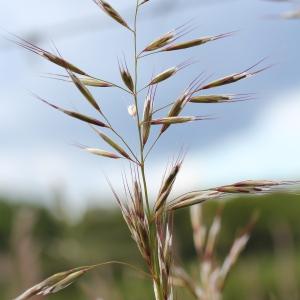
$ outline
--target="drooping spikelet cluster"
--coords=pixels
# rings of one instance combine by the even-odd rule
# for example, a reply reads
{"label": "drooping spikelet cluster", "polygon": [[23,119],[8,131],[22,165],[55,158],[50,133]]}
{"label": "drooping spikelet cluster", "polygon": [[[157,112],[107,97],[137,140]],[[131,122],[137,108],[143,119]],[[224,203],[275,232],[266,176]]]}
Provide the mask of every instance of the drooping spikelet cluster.
{"label": "drooping spikelet cluster", "polygon": [[132,238],[136,243],[141,254],[151,271],[152,268],[151,253],[151,246],[149,238],[150,234],[150,228],[148,219],[145,213],[143,197],[142,190],[140,182],[139,176],[136,172],[134,179],[132,183],[132,187],[131,189],[126,178],[123,179],[124,187],[124,192],[126,196],[126,201],[120,198],[113,188],[112,189],[114,195],[117,200],[121,210],[124,219],[131,233]]}

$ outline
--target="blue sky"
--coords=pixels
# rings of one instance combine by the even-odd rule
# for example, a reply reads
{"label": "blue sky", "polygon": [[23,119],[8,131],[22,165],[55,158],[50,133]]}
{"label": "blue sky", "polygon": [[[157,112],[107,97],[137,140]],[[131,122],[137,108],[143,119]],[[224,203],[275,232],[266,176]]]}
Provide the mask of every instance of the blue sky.
{"label": "blue sky", "polygon": [[[216,115],[217,120],[172,128],[169,133],[161,142],[151,158],[148,174],[153,178],[153,193],[159,182],[158,172],[162,172],[170,157],[176,155],[182,145],[188,146],[189,150],[184,171],[178,183],[178,189],[229,183],[236,180],[254,178],[279,179],[294,179],[300,177],[300,117],[300,76],[299,69],[300,21],[286,21],[268,17],[292,8],[291,6],[262,1],[245,0],[237,1],[170,1],[152,0],[143,9],[140,19],[140,48],[158,36],[192,19],[198,27],[188,38],[239,30],[232,37],[184,52],[163,55],[145,59],[141,67],[142,80],[146,83],[153,71],[158,72],[181,62],[187,58],[197,58],[197,63],[160,87],[158,103],[167,103],[174,99],[196,75],[203,71],[215,78],[242,70],[255,63],[263,57],[268,57],[264,65],[275,64],[272,68],[259,76],[213,91],[221,93],[258,93],[255,101],[224,105],[194,106],[187,113]],[[40,75],[61,70],[0,38],[0,86],[1,90],[0,107],[0,193],[16,196],[42,195],[45,200],[55,187],[63,187],[73,206],[80,207],[93,203],[103,203],[110,193],[102,174],[107,174],[115,182],[119,182],[120,168],[127,168],[126,164],[89,156],[71,145],[76,142],[99,147],[104,146],[87,127],[67,118],[36,101],[28,92],[28,89],[62,106],[91,113],[81,96],[71,85],[43,79]],[[50,49],[52,39],[66,58],[91,73],[106,79],[119,82],[117,59],[125,55],[130,65],[131,51],[131,40],[127,32],[108,18],[90,0],[54,0],[42,3],[38,0],[18,1],[0,1],[0,27],[35,41],[44,48]],[[107,90],[93,90],[104,109],[113,119],[116,126],[122,130],[132,144],[136,143],[133,121],[127,114],[127,106],[131,104],[131,99],[119,93]],[[115,1],[110,1],[130,21],[134,1]]]}

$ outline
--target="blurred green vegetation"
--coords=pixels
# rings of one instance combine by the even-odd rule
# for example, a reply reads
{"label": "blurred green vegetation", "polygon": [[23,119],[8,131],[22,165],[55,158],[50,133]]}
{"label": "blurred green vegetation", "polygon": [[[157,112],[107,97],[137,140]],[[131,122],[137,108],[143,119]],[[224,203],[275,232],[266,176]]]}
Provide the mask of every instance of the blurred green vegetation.
{"label": "blurred green vegetation", "polygon": [[[24,202],[11,201],[0,197],[0,299],[9,299],[46,277],[60,271],[79,266],[114,260],[125,261],[144,269],[144,265],[125,225],[118,209],[90,208],[75,222],[70,220],[67,213],[61,208],[47,208]],[[293,194],[274,194],[257,197],[244,197],[226,201],[223,213],[222,228],[217,253],[220,261],[224,259],[239,229],[246,225],[254,211],[260,211],[260,218],[252,233],[250,241],[228,280],[223,299],[233,300],[248,299],[300,299],[300,257],[299,253],[300,241],[300,196]],[[153,299],[151,282],[140,274],[128,268],[116,265],[107,265],[87,275],[77,283],[50,298],[54,300],[73,299],[117,299],[144,300]],[[198,272],[190,225],[189,210],[185,209],[175,214],[175,237],[176,261],[187,268],[197,279]],[[220,203],[211,202],[204,204],[204,215],[206,223],[210,224]],[[188,293],[176,289],[177,299],[192,299]]]}

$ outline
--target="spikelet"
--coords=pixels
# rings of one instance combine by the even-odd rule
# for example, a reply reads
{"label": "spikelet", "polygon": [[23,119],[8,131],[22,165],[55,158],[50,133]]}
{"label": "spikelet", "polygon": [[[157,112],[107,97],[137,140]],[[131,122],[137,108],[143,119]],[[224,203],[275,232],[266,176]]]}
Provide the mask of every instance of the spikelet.
{"label": "spikelet", "polygon": [[[77,76],[77,77],[81,82],[83,84],[86,86],[95,87],[112,87],[116,86],[112,83],[103,80],[88,76]],[[72,82],[72,80],[69,76],[61,74],[58,74],[48,73],[44,76],[41,77],[59,80],[61,81]]]}
{"label": "spikelet", "polygon": [[127,199],[127,202],[122,201],[110,183],[109,184],[116,199],[119,205],[124,219],[131,233],[133,240],[135,241],[142,256],[145,260],[149,268],[151,269],[151,254],[152,250],[150,244],[149,238],[150,234],[150,230],[148,220],[144,212],[143,206],[143,202],[142,191],[140,181],[138,175],[132,173],[133,181],[133,187],[131,190],[126,178],[123,178],[124,192]]}
{"label": "spikelet", "polygon": [[143,51],[143,52],[147,52],[156,50],[161,48],[169,44],[173,40],[175,36],[175,32],[174,31],[170,31],[153,41],[147,46],[146,47]]}
{"label": "spikelet", "polygon": [[171,210],[170,211],[179,209],[192,206],[193,205],[202,203],[207,201],[221,198],[224,194],[222,192],[212,191],[201,191],[197,192],[194,192],[188,193],[177,198],[172,201],[168,204],[168,210]]}
{"label": "spikelet", "polygon": [[[141,55],[142,53],[155,51],[165,47],[186,34],[190,31],[189,27],[187,25],[189,22],[186,23],[164,34],[157,38],[146,46],[145,49],[139,54]],[[157,52],[163,51],[163,49],[159,51]]]}
{"label": "spikelet", "polygon": [[[169,112],[168,113],[167,117],[177,117],[182,111],[186,104],[190,101],[192,96],[196,93],[199,88],[200,87],[203,80],[201,79],[202,75],[201,73],[196,79],[192,81],[182,95],[173,103]],[[170,126],[170,124],[164,124],[161,129],[160,134],[164,133]]]}
{"label": "spikelet", "polygon": [[194,103],[219,103],[228,102],[232,100],[233,98],[233,96],[229,95],[203,95],[201,96],[195,96],[191,98],[189,102]]}
{"label": "spikelet", "polygon": [[[175,101],[170,110],[167,117],[170,118],[178,117],[178,116],[181,112],[185,104],[186,100],[186,96],[184,95],[185,96],[181,97]],[[161,134],[167,130],[171,124],[163,124],[163,125],[160,131],[161,133]]]}
{"label": "spikelet", "polygon": [[[158,282],[161,287],[161,291],[163,295],[162,299],[170,300],[173,299],[173,287],[172,278],[171,273],[172,275],[173,255],[173,235],[171,226],[172,222],[172,216],[173,215],[169,216],[170,220],[168,218],[164,222],[160,222],[156,218],[156,225],[157,229],[156,234],[157,238],[158,246],[159,278],[154,279],[154,285],[156,294],[157,296],[160,290],[157,287]],[[160,299],[160,298],[156,296],[156,299]]]}
{"label": "spikelet", "polygon": [[241,72],[237,73],[227,76],[221,78],[208,83],[201,87],[199,90],[203,90],[213,88],[230,84],[234,83],[243,79],[249,78],[269,68],[270,66],[263,68],[260,69],[256,71],[250,71],[259,64],[266,59],[263,59],[257,63],[249,68]]}
{"label": "spikelet", "polygon": [[21,295],[13,300],[25,300],[31,298],[31,297],[40,295],[45,296],[56,293],[72,284],[75,281],[82,276],[87,272],[93,268],[93,265],[88,267],[83,267],[77,268],[64,272],[58,273],[50,277],[38,284],[34,286],[26,291]]}
{"label": "spikelet", "polygon": [[93,128],[98,135],[108,144],[113,148],[125,158],[132,160],[126,151],[117,143],[108,136],[102,132],[94,128]]}
{"label": "spikelet", "polygon": [[143,144],[145,147],[145,143],[146,144],[150,134],[152,117],[153,105],[151,98],[147,97],[144,104],[143,118],[142,129],[142,134]]}
{"label": "spikelet", "polygon": [[103,122],[99,120],[85,115],[80,113],[64,109],[61,108],[35,95],[38,99],[48,105],[57,110],[62,112],[67,115],[84,122],[101,127],[109,128],[109,126]]}
{"label": "spikelet", "polygon": [[95,4],[99,6],[103,11],[117,22],[125,27],[130,30],[131,30],[129,26],[126,22],[121,16],[110,4],[103,0],[93,0]]}
{"label": "spikelet", "polygon": [[228,103],[247,101],[253,99],[254,94],[249,93],[247,94],[241,94],[221,95],[202,95],[190,97],[189,101],[190,103],[201,104],[209,104]]}
{"label": "spikelet", "polygon": [[121,76],[122,79],[127,88],[132,92],[134,92],[134,83],[131,75],[127,66],[126,61],[124,65],[121,65],[119,61],[119,69]]}
{"label": "spikelet", "polygon": [[143,120],[141,129],[142,131],[142,137],[143,145],[144,147],[147,142],[150,134],[151,129],[151,125],[153,110],[153,104],[156,92],[156,86],[154,86],[149,87],[149,88],[147,96],[145,100],[143,114]]}
{"label": "spikelet", "polygon": [[34,44],[19,37],[11,34],[15,39],[7,39],[19,46],[42,57],[51,62],[61,67],[69,70],[75,73],[80,75],[89,76],[88,74],[77,67],[60,56],[58,56],[35,45]]}
{"label": "spikelet", "polygon": [[192,62],[191,61],[187,61],[182,63],[177,66],[169,68],[153,77],[148,86],[157,84],[166,80],[173,76],[178,72],[183,69],[189,66]]}
{"label": "spikelet", "polygon": [[171,45],[161,50],[163,51],[171,51],[187,49],[193,47],[199,46],[207,43],[213,41],[230,36],[233,33],[226,33],[224,34],[220,34],[220,35],[204,37],[196,39],[189,41]]}
{"label": "spikelet", "polygon": [[167,200],[172,190],[175,181],[182,165],[182,160],[179,160],[179,161],[175,163],[167,177],[164,180],[160,189],[157,199],[155,203],[154,210],[156,213],[156,215],[159,215],[163,210]]}
{"label": "spikelet", "polygon": [[168,117],[157,119],[152,120],[151,123],[153,125],[165,125],[178,124],[191,122],[193,121],[206,120],[210,119],[210,117],[204,116],[178,116],[174,117]]}
{"label": "spikelet", "polygon": [[74,74],[70,71],[67,70],[70,77],[73,82],[78,89],[81,93],[92,106],[99,112],[101,112],[100,106],[98,104],[91,93],[75,74]]}
{"label": "spikelet", "polygon": [[206,190],[202,190],[196,191],[189,193],[184,194],[178,197],[169,203],[168,208],[170,210],[174,210],[186,207],[207,201],[213,199],[218,199],[227,196],[231,194],[261,194],[267,192],[271,192],[277,188],[277,189],[292,185],[298,185],[300,182],[298,181],[283,181],[261,180],[248,180],[228,185],[214,188]]}
{"label": "spikelet", "polygon": [[84,85],[94,87],[113,87],[114,85],[115,84],[102,80],[91,77],[82,77],[78,79],[84,84]]}
{"label": "spikelet", "polygon": [[92,154],[99,156],[115,159],[120,159],[121,157],[115,154],[101,149],[88,147],[82,147],[83,149],[84,150]]}
{"label": "spikelet", "polygon": [[258,194],[266,192],[271,191],[277,188],[281,188],[288,185],[292,185],[299,184],[299,181],[282,181],[260,180],[247,180],[230,185],[218,187],[219,188],[215,188],[215,190],[225,193],[232,194],[239,193],[244,194],[242,193]]}
{"label": "spikelet", "polygon": [[154,85],[166,80],[174,75],[178,71],[177,67],[172,67],[158,74],[153,78],[149,84],[150,85]]}

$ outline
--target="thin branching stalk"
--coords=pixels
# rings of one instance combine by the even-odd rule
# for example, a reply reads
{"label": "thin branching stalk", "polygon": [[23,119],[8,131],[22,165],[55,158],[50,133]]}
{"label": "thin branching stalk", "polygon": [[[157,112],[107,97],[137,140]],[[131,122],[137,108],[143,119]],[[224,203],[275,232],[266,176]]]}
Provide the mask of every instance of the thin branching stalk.
{"label": "thin branching stalk", "polygon": [[150,237],[149,235],[150,243],[150,247],[153,247],[154,250],[151,255],[152,265],[152,272],[154,276],[154,288],[156,300],[164,300],[159,279],[159,268],[157,254],[157,243],[155,231],[155,228],[152,221],[152,213],[150,207],[149,200],[147,183],[146,179],[145,168],[144,149],[142,132],[141,125],[141,121],[139,109],[138,96],[139,93],[138,88],[138,72],[139,62],[137,46],[137,23],[139,8],[139,0],[137,0],[136,5],[134,20],[133,37],[134,35],[134,66],[135,70],[134,81],[134,90],[133,94],[134,102],[137,111],[136,114],[136,122],[138,130],[140,149],[140,168],[142,179],[145,199],[148,219],[148,222],[150,226]]}
{"label": "thin branching stalk", "polygon": [[134,20],[134,27],[133,31],[134,41],[134,66],[135,70],[134,81],[134,91],[133,93],[134,103],[136,107],[136,121],[138,130],[140,149],[140,168],[142,176],[144,191],[148,215],[150,216],[151,213],[149,201],[147,185],[145,173],[144,156],[144,151],[141,127],[140,122],[140,116],[138,98],[138,87],[137,89],[138,83],[138,60],[137,39],[137,21],[139,9],[139,0],[137,0],[136,5]]}
{"label": "thin branching stalk", "polygon": [[[148,187],[149,181],[146,175],[146,159],[157,144],[161,137],[166,135],[170,127],[197,121],[212,120],[210,116],[184,115],[184,109],[189,105],[198,106],[204,103],[208,104],[229,103],[250,100],[252,94],[227,94],[217,93],[203,94],[203,91],[208,91],[252,77],[268,68],[253,69],[265,59],[244,70],[209,82],[204,73],[200,73],[176,99],[166,105],[153,107],[158,85],[165,84],[182,69],[188,67],[192,62],[188,60],[178,65],[172,66],[154,76],[139,90],[139,59],[152,54],[190,49],[232,35],[229,33],[207,36],[181,42],[177,41],[190,31],[186,24],[178,27],[161,36],[150,43],[142,51],[138,51],[138,22],[139,10],[151,0],[136,0],[133,23],[132,27],[117,10],[104,0],[93,0],[96,5],[133,37],[133,56],[134,74],[130,73],[127,62],[119,62],[119,71],[125,87],[91,76],[61,56],[57,49],[57,55],[40,48],[18,37],[13,36],[16,44],[48,60],[66,71],[67,75],[55,75],[49,77],[68,82],[72,82],[84,98],[86,104],[91,106],[98,115],[97,118],[63,108],[36,96],[40,100],[56,110],[61,112],[92,127],[108,150],[79,145],[83,149],[92,154],[111,159],[123,159],[129,162],[131,181],[126,175],[122,175],[124,191],[121,198],[108,181],[129,230],[146,265],[153,284],[155,300],[173,300],[173,279],[177,276],[194,295],[202,300],[195,285],[184,271],[175,267],[173,240],[173,219],[175,211],[211,200],[216,200],[236,194],[255,194],[259,195],[283,186],[289,186],[296,183],[291,181],[249,180],[203,190],[187,192],[170,200],[175,182],[180,172],[185,155],[179,155],[166,170],[153,205],[150,201]],[[127,110],[136,123],[138,149],[134,149],[126,140],[121,132],[117,131],[90,90],[91,86],[97,88],[106,88],[115,87],[132,96],[132,103]],[[234,244],[228,257],[221,268],[212,272],[211,258],[220,226],[218,213],[209,235],[206,248],[202,249],[203,244],[202,237],[195,237],[197,250],[203,267],[202,280],[213,280],[218,293],[222,291],[229,271],[248,238],[247,234],[239,237]],[[86,273],[104,264],[82,267],[56,274],[24,292],[18,299],[28,299],[35,295],[48,295],[62,290]],[[141,111],[141,91],[148,88],[148,93]],[[155,138],[150,129],[155,126],[161,127]],[[194,230],[200,224],[198,220],[194,225]],[[155,116],[159,111],[164,116]],[[118,138],[122,143],[118,145]],[[199,254],[203,252],[204,258]]]}

